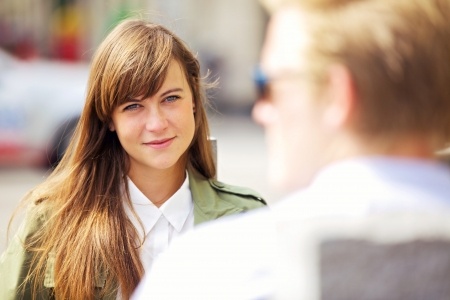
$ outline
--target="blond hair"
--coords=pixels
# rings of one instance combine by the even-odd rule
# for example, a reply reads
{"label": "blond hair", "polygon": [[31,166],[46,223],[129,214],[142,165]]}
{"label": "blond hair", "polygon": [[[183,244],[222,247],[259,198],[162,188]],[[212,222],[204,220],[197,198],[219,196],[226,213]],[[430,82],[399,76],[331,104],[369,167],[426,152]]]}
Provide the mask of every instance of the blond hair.
{"label": "blond hair", "polygon": [[155,94],[164,80],[171,59],[176,59],[183,68],[195,102],[195,134],[187,153],[188,163],[207,178],[212,178],[216,173],[211,146],[208,140],[209,130],[204,105],[206,101],[198,60],[180,39],[164,27],[142,20],[126,20],[113,29],[98,48],[93,58],[85,106],[73,138],[63,159],[46,181],[29,194],[25,200],[38,203],[38,210],[47,215],[45,223],[37,233],[27,241],[26,249],[33,254],[30,271],[24,285],[32,284],[34,289],[41,288],[49,254],[55,257],[54,266],[55,281],[54,292],[56,299],[93,299],[98,292],[94,284],[101,274],[107,274],[106,286],[100,294],[115,293],[119,286],[123,298],[129,298],[143,275],[143,267],[139,257],[140,240],[124,209],[124,200],[130,204],[128,190],[123,198],[123,187],[127,187],[126,176],[129,166],[126,153],[119,143],[116,133],[109,130],[108,126],[113,110],[130,96],[142,95],[147,96]]}
{"label": "blond hair", "polygon": [[318,90],[324,85],[327,68],[334,63],[342,64],[348,68],[354,79],[360,107],[360,116],[355,124],[362,133],[395,137],[399,134],[417,134],[430,137],[442,142],[448,140],[450,125],[450,0],[261,0],[272,10],[287,5],[293,5],[305,12],[307,25],[305,29],[312,41],[304,56],[308,66],[308,71],[316,81]]}

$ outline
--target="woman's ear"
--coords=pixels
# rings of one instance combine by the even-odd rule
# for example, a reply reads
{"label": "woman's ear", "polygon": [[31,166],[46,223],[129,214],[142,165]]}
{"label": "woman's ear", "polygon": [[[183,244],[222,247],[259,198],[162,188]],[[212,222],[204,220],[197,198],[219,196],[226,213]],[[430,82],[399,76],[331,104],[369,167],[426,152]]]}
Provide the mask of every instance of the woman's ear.
{"label": "woman's ear", "polygon": [[113,121],[110,121],[108,125],[110,131],[114,132],[115,131],[115,127]]}

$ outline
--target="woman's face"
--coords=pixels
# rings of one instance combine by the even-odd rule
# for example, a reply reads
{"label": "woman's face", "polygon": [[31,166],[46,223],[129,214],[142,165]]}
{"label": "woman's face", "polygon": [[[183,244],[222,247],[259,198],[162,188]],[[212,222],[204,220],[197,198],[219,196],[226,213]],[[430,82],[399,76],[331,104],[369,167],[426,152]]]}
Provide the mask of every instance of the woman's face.
{"label": "woman's face", "polygon": [[160,89],[153,96],[146,98],[140,96],[130,99],[113,110],[110,130],[115,131],[122,146],[130,158],[130,173],[150,172],[159,170],[174,171],[179,171],[185,168],[184,160],[179,159],[185,152],[193,139],[195,128],[194,112],[195,106],[190,88],[181,65],[174,58],[169,65],[166,77]]}

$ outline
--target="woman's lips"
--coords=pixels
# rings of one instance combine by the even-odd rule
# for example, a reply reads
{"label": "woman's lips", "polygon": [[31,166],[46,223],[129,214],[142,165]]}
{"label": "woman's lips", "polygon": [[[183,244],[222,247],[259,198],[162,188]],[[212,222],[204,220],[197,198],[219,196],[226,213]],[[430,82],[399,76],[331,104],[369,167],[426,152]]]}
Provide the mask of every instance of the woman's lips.
{"label": "woman's lips", "polygon": [[155,149],[163,149],[169,147],[173,141],[175,137],[173,137],[171,138],[163,139],[159,140],[155,140],[148,143],[145,143],[145,145],[149,146]]}

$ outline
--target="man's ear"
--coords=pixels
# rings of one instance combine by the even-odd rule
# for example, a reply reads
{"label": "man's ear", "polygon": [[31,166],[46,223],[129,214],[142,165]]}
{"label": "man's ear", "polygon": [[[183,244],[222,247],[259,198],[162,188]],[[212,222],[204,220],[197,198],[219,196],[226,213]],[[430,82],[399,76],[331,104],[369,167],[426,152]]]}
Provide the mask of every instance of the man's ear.
{"label": "man's ear", "polygon": [[114,132],[115,131],[115,127],[113,121],[110,121],[108,125],[110,131]]}
{"label": "man's ear", "polygon": [[342,65],[332,65],[328,71],[328,75],[329,83],[328,83],[327,103],[324,114],[324,123],[329,129],[334,130],[346,126],[355,118],[357,102],[354,80],[348,68]]}

